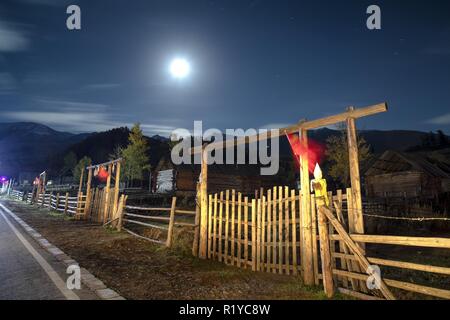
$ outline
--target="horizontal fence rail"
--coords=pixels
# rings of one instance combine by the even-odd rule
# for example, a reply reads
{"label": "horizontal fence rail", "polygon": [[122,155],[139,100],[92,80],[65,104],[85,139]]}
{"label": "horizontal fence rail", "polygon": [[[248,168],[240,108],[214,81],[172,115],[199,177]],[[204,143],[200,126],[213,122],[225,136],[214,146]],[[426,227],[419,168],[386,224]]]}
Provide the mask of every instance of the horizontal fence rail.
{"label": "horizontal fence rail", "polygon": [[[189,221],[185,219],[182,221],[177,221],[175,216],[182,215],[187,216],[187,217],[196,215],[196,211],[176,209],[176,197],[172,197],[172,204],[170,208],[158,207],[143,207],[126,205],[124,208],[122,222],[123,220],[122,228],[126,231],[133,235],[155,243],[166,245],[168,247],[172,247],[173,237],[173,232],[175,226],[196,228],[195,221]],[[162,232],[167,233],[165,240],[149,235],[141,235],[125,226],[127,224],[133,224],[153,230],[159,230]]]}

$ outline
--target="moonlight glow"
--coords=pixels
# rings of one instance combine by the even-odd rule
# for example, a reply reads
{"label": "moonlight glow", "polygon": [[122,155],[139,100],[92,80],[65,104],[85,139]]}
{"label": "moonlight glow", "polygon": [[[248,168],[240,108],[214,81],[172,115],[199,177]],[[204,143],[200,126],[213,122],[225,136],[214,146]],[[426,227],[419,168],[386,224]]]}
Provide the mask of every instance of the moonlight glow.
{"label": "moonlight glow", "polygon": [[178,58],[173,60],[170,64],[170,66],[169,70],[171,74],[174,78],[182,79],[188,76],[190,72],[190,66],[188,62],[184,59]]}

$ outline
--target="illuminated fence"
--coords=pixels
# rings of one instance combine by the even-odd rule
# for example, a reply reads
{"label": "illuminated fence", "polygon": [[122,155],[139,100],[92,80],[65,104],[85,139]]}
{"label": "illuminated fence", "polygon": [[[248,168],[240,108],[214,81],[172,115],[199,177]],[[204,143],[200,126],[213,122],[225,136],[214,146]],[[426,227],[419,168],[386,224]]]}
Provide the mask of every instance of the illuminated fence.
{"label": "illuminated fence", "polygon": [[24,192],[16,190],[11,190],[10,194],[9,194],[11,198],[15,199],[16,200],[23,200],[24,194]]}
{"label": "illuminated fence", "polygon": [[63,195],[59,193],[54,194],[52,193],[43,193],[38,196],[37,204],[41,206],[71,215],[77,215],[80,211],[83,203],[83,198],[79,196],[70,196],[68,192]]}
{"label": "illuminated fence", "polygon": [[[171,208],[128,206],[124,206],[123,214],[120,218],[119,227],[131,234],[149,241],[171,247],[173,240],[174,226],[185,227],[196,229],[195,217],[198,213],[194,210],[184,210],[176,208],[176,202],[177,198],[173,196]],[[131,225],[137,226],[137,229],[131,230]],[[181,219],[175,219],[178,215]]]}

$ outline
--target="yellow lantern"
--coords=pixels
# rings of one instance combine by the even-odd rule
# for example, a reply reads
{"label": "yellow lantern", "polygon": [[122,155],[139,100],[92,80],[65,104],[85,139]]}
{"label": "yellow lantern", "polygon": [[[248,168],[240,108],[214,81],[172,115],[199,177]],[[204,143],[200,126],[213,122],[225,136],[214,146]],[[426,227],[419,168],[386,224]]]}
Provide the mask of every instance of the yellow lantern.
{"label": "yellow lantern", "polygon": [[311,190],[313,190],[315,195],[316,199],[320,199],[324,201],[326,206],[329,206],[329,201],[327,189],[327,183],[325,179],[323,179],[321,169],[318,163],[317,162],[314,171],[314,179],[311,180]]}

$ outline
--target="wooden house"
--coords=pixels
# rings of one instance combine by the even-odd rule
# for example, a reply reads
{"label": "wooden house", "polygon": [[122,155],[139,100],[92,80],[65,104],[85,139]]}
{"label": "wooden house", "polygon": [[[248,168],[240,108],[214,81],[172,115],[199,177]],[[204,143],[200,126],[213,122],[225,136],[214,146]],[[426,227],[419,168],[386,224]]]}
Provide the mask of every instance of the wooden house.
{"label": "wooden house", "polygon": [[375,160],[365,173],[366,196],[371,197],[381,197],[390,198],[399,197],[410,198],[415,197],[424,198],[434,198],[438,195],[446,192],[450,192],[450,167],[447,163],[438,161],[429,157],[425,154],[417,153],[406,153],[388,150]]}
{"label": "wooden house", "polygon": [[[208,168],[208,192],[212,193],[217,192],[234,189],[245,194],[250,194],[261,188],[271,188],[274,186],[295,186],[295,173],[292,168],[292,163],[286,162],[280,162],[280,169],[277,175],[271,176],[260,175],[260,165],[210,165]],[[160,193],[196,193],[196,184],[199,178],[200,172],[200,165],[175,165],[165,157],[160,160],[158,165],[153,172],[152,176],[153,184],[153,192]]]}

